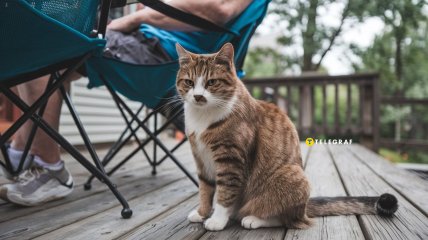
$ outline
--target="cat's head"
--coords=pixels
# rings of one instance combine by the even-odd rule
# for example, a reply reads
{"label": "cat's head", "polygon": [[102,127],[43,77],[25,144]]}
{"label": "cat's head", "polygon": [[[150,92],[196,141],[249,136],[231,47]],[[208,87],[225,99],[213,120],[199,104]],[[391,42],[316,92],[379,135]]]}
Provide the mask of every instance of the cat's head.
{"label": "cat's head", "polygon": [[195,54],[186,50],[177,43],[176,47],[179,58],[180,68],[177,75],[176,87],[183,100],[192,107],[201,108],[222,107],[234,97],[238,82],[234,65],[234,50],[232,44],[227,43],[221,48],[219,52],[211,54]]}

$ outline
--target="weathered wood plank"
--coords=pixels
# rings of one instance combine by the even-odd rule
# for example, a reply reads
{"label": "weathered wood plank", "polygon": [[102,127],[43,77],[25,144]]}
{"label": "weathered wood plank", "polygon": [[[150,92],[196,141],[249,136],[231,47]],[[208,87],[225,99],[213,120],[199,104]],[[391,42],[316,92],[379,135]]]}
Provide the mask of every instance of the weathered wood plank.
{"label": "weathered wood plank", "polygon": [[[109,191],[106,185],[102,184],[98,181],[94,181],[93,188],[89,191],[85,191],[83,188],[83,181],[86,180],[87,176],[85,177],[80,177],[80,184],[76,184],[73,193],[65,198],[60,200],[47,203],[41,206],[30,207],[32,208],[18,206],[13,204],[9,204],[0,206],[0,223],[5,221],[9,221],[15,218],[22,216],[28,215],[39,211],[44,210],[55,207],[80,199],[87,197],[91,195],[101,193],[99,192]],[[112,181],[119,186],[121,186],[130,182],[135,181],[137,177],[133,173],[127,172],[122,172],[112,178]],[[135,170],[139,170],[150,173],[148,167],[144,168],[138,168]],[[74,175],[75,182],[77,182],[75,177]]]}
{"label": "weathered wood plank", "polygon": [[428,239],[428,218],[410,203],[378,176],[368,167],[360,161],[345,147],[337,145],[330,145],[329,148],[340,174],[342,180],[348,193],[353,196],[376,196],[386,192],[395,195],[399,202],[399,208],[395,215],[391,218],[385,218],[375,215],[370,215],[360,216],[361,222],[366,238],[375,239]]}
{"label": "weathered wood plank", "polygon": [[303,167],[305,167],[306,163],[307,160],[310,153],[310,147],[305,144],[305,142],[301,142],[300,145],[301,150],[302,162]]}
{"label": "weathered wood plank", "polygon": [[[11,204],[0,205],[0,222],[9,221],[18,217],[28,215],[40,211],[44,211],[50,208],[55,208],[58,206],[68,203],[103,192],[107,192],[106,194],[110,193],[110,191],[106,185],[96,180],[93,181],[93,188],[89,191],[85,191],[82,186],[88,176],[83,176],[76,178],[75,174],[72,172],[76,185],[72,194],[63,199],[47,203],[41,206],[37,206],[29,208],[27,207],[22,207]],[[129,165],[118,170],[111,178],[111,179],[116,185],[120,187],[142,178],[156,178],[151,175],[150,167],[146,163],[144,167],[139,167],[132,169],[133,164],[131,162]],[[166,162],[158,168],[159,175],[161,176],[177,172],[177,167],[170,162]],[[194,171],[193,159],[188,158],[184,163],[188,166],[190,171]],[[178,176],[185,176],[179,171]]]}
{"label": "weathered wood plank", "polygon": [[[346,196],[345,190],[341,182],[332,160],[327,150],[325,145],[313,145],[306,165],[305,172],[311,184],[311,196]],[[310,240],[319,239],[364,239],[363,233],[355,216],[330,216],[328,217],[314,218],[314,224],[311,228],[304,230],[288,229],[285,239],[287,240],[296,239],[306,239]]]}
{"label": "weathered wood plank", "polygon": [[221,240],[241,240],[239,239],[246,240],[270,240],[283,239],[285,234],[285,229],[281,228],[264,228],[252,230],[248,230],[243,228],[239,225],[241,223],[233,223],[224,230],[217,232],[207,232],[199,239],[204,240],[212,240],[216,239]]}
{"label": "weathered wood plank", "polygon": [[[3,222],[0,226],[0,238],[7,237],[11,239],[22,239],[35,237],[68,225],[70,224],[119,205],[119,203],[112,193],[108,192],[98,194],[94,194],[88,197],[84,198],[65,204],[17,218],[10,221]],[[178,177],[170,172],[165,172],[157,178],[150,177],[141,178],[127,185],[117,188],[125,194],[126,199],[131,199],[142,195],[146,197],[145,193],[161,188],[177,181]],[[120,218],[120,210],[116,207],[113,211],[116,218]],[[131,208],[138,213],[131,204]]]}
{"label": "weathered wood plank", "polygon": [[186,219],[189,212],[197,207],[198,203],[198,196],[196,195],[189,199],[141,226],[139,226],[135,229],[120,237],[119,239],[128,240],[135,240],[142,239],[140,240],[153,239],[180,239],[184,240],[199,239],[206,231],[202,225],[198,223],[191,223]]}
{"label": "weathered wood plank", "polygon": [[121,209],[121,205],[89,217],[80,221],[66,226],[38,237],[37,239],[86,239],[89,237],[92,239],[111,239],[119,237],[129,231],[164,212],[196,194],[197,189],[189,180],[185,179],[172,183],[167,186],[152,192],[146,195],[132,199],[129,203],[132,207],[134,214],[131,219],[122,219],[118,213]]}
{"label": "weathered wood plank", "polygon": [[355,144],[347,146],[356,157],[391,185],[394,189],[402,194],[405,198],[411,202],[426,215],[428,216],[428,186],[427,182],[415,175],[405,170],[398,168],[391,163],[381,157],[370,150],[360,145]]}

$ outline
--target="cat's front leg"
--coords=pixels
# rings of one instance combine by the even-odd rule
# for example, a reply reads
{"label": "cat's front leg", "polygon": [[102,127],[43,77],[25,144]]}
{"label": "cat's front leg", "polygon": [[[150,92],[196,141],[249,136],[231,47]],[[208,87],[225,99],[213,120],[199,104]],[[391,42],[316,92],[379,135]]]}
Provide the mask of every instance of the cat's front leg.
{"label": "cat's front leg", "polygon": [[188,216],[188,220],[191,222],[202,222],[207,218],[208,218],[212,210],[212,206],[213,198],[215,190],[215,182],[210,180],[203,176],[204,175],[198,174],[199,180],[199,197],[200,203],[199,208],[192,211],[190,213]]}
{"label": "cat's front leg", "polygon": [[243,170],[242,166],[243,162],[239,157],[228,156],[226,157],[221,157],[216,159],[216,197],[214,211],[210,218],[205,221],[204,226],[207,230],[214,231],[223,230],[227,224],[231,216],[234,212],[234,209],[243,187]]}

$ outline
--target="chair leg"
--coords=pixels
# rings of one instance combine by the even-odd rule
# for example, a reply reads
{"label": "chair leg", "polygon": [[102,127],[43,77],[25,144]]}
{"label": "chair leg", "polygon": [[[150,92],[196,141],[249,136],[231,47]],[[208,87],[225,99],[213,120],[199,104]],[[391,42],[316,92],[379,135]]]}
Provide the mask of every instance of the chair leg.
{"label": "chair leg", "polygon": [[[54,140],[71,155],[81,164],[89,171],[106,184],[112,192],[116,197],[123,207],[121,214],[123,218],[130,218],[132,215],[132,211],[129,207],[128,203],[118,191],[116,187],[109,179],[106,175],[93,165],[75,148],[63,137],[59,133],[53,129],[45,122],[43,118],[33,112],[33,113],[29,115],[27,119],[31,119],[34,123]],[[2,89],[2,93],[7,97],[20,109],[25,113],[29,112],[31,108],[24,102],[14,93],[9,89]]]}
{"label": "chair leg", "polygon": [[[186,168],[184,168],[181,164],[175,157],[166,147],[150,130],[147,126],[140,121],[137,116],[134,116],[132,111],[123,101],[123,100],[116,95],[113,94],[113,98],[116,98],[117,102],[121,104],[122,106],[131,116],[139,125],[150,137],[171,159],[185,174],[197,187],[198,183],[194,177],[188,172]],[[103,79],[104,83],[109,90],[110,91],[114,91],[108,83]]]}
{"label": "chair leg", "polygon": [[[127,140],[123,140],[126,134],[128,131],[132,131],[132,127],[131,129],[128,123],[127,126],[121,134],[119,138],[113,145],[109,150],[103,160],[103,165],[106,166],[104,163],[105,159],[107,159],[111,157],[109,156],[113,156],[118,152],[118,148],[120,151],[122,145],[120,144],[129,140],[129,137],[125,138]],[[136,113],[137,115],[141,112],[144,107],[144,105],[143,103],[139,109],[138,109]],[[131,136],[131,133],[130,135],[127,136]]]}
{"label": "chair leg", "polygon": [[[38,127],[36,124],[33,124],[32,128],[29,135],[27,142],[24,148],[23,154],[22,154],[18,168],[16,170],[12,175],[14,175],[22,171],[24,164],[25,159],[26,159],[31,147],[33,141],[37,131]],[[58,78],[56,75],[52,74],[49,79],[48,83],[45,90],[46,91],[50,88],[54,81]],[[40,107],[38,114],[42,118],[47,105],[47,102]]]}
{"label": "chair leg", "polygon": [[[10,159],[7,152],[7,148],[6,145],[1,145],[0,147],[3,157],[4,155],[5,162],[6,163],[4,163],[0,161],[0,165],[5,169],[8,171],[10,170],[8,169],[13,169],[12,166]],[[0,135],[1,137],[1,133]]]}
{"label": "chair leg", "polygon": [[[157,163],[156,164],[157,158],[157,146],[155,142],[153,144],[153,158],[152,171],[152,175],[156,175],[157,173],[156,169]],[[154,131],[152,132],[156,132],[157,130],[158,115],[156,112],[154,115]]]}
{"label": "chair leg", "polygon": [[100,161],[96,152],[87,134],[79,117],[76,112],[76,110],[71,102],[71,99],[69,95],[63,86],[60,87],[61,96],[62,95],[64,100],[75,123],[87,149],[90,154],[93,161],[96,167],[104,174],[105,174],[105,172],[104,168],[100,162]]}
{"label": "chair leg", "polygon": [[[70,78],[72,73],[76,71],[76,69],[82,65],[92,54],[88,53],[88,54],[84,55],[81,60],[72,67],[68,68],[59,79],[56,80],[51,86],[48,91],[42,94],[27,110],[23,112],[22,116],[16,120],[14,124],[2,135],[0,137],[0,146],[4,145],[8,139],[10,139],[15,132],[30,118],[30,116],[34,114],[42,105],[46,103],[49,98],[66,80]],[[0,92],[5,93],[3,92],[10,91],[6,86],[0,86]]]}
{"label": "chair leg", "polygon": [[[182,140],[175,146],[171,149],[171,153],[175,152],[176,150],[188,140],[186,136],[183,140]],[[168,155],[166,155],[162,157],[157,163],[159,165],[165,160],[168,158]]]}
{"label": "chair leg", "polygon": [[[121,114],[125,121],[127,125],[116,143],[110,149],[102,161],[103,166],[106,166],[122,148],[128,141],[132,137],[134,137],[139,145],[142,146],[136,134],[139,127],[132,128],[133,121],[129,121],[127,117],[119,105],[116,102],[116,104],[119,109]],[[137,151],[130,154],[120,163],[109,172],[106,174],[109,176],[115,172],[118,169],[133,156],[139,151]],[[91,183],[94,178],[94,175],[91,175],[87,180],[84,186],[84,190],[91,190]],[[150,164],[153,165],[146,151],[142,147],[140,148],[146,157]],[[135,114],[137,115],[141,112],[145,105],[142,105]],[[130,133],[123,141],[123,138],[129,129]]]}

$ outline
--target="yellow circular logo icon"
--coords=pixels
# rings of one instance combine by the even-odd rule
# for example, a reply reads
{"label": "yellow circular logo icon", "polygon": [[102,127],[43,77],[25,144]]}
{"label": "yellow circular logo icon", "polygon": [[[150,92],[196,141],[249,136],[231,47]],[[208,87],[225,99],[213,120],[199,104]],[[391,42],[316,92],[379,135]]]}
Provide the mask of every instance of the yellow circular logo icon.
{"label": "yellow circular logo icon", "polygon": [[312,146],[313,145],[315,141],[314,140],[313,138],[307,138],[305,142],[307,144],[305,145]]}

